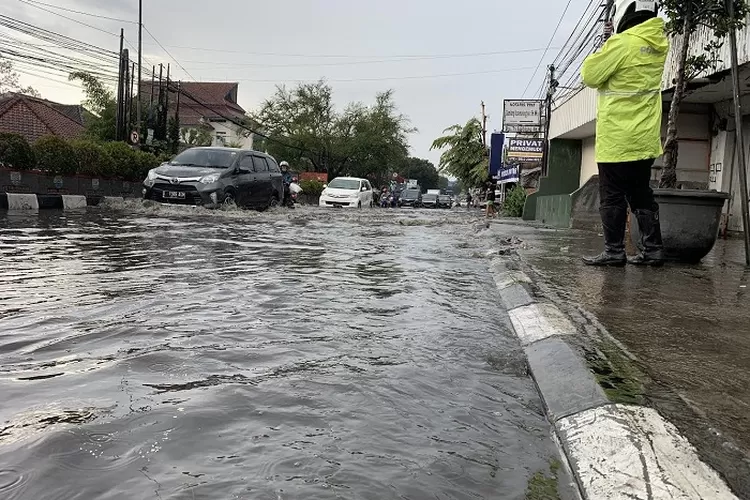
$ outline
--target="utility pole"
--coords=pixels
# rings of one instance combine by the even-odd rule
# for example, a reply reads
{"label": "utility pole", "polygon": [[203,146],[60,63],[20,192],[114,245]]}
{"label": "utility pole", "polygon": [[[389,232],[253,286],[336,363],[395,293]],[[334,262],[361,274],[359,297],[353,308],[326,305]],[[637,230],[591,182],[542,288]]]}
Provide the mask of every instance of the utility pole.
{"label": "utility pole", "polygon": [[[750,267],[750,204],[748,192],[747,164],[745,154],[743,128],[743,118],[741,102],[741,91],[739,75],[737,48],[737,38],[736,31],[733,27],[729,34],[730,40],[731,62],[733,85],[736,144],[739,162],[738,166],[739,170],[740,188],[742,207],[742,214],[745,249],[745,257],[746,265]],[[734,0],[726,0],[730,21],[730,26],[734,25],[735,14],[734,5]]]}
{"label": "utility pole", "polygon": [[546,115],[544,137],[544,149],[542,170],[542,176],[547,176],[549,171],[549,162],[550,156],[549,152],[550,148],[550,140],[549,140],[551,121],[552,107],[553,97],[559,84],[555,79],[556,69],[554,65],[548,66],[549,72],[549,85],[545,105],[545,111]]}
{"label": "utility pole", "polygon": [[482,144],[486,151],[487,146],[486,141],[487,130],[486,129],[487,118],[485,105],[484,101],[481,102],[482,116]]}
{"label": "utility pole", "polygon": [[142,42],[143,20],[143,11],[142,0],[139,0],[139,20],[138,43],[138,87],[137,110],[137,130],[140,135],[142,127],[142,118],[141,114],[142,100],[141,84],[142,76]]}
{"label": "utility pole", "polygon": [[116,140],[118,141],[122,140],[123,119],[124,93],[124,71],[123,67],[124,45],[124,29],[121,28],[119,51],[119,69],[118,74],[117,97],[116,131]]}

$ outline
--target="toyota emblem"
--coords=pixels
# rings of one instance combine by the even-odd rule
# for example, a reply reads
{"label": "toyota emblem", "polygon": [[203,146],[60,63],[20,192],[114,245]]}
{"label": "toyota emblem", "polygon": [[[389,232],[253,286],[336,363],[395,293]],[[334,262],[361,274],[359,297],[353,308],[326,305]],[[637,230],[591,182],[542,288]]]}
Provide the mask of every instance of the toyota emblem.
{"label": "toyota emblem", "polygon": [[173,184],[179,184],[180,181],[179,178],[173,178],[169,181]]}

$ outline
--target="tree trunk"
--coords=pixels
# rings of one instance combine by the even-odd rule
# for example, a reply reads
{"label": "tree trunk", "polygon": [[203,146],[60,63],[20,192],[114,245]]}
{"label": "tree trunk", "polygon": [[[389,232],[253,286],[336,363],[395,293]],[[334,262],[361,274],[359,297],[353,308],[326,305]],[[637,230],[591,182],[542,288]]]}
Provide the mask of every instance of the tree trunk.
{"label": "tree trunk", "polygon": [[664,146],[664,165],[660,181],[659,187],[674,189],[677,185],[677,167],[679,148],[678,135],[678,119],[686,85],[686,65],[689,52],[691,26],[690,13],[690,1],[688,5],[683,28],[683,41],[677,64],[677,71],[674,95],[672,100],[668,119],[666,140]]}

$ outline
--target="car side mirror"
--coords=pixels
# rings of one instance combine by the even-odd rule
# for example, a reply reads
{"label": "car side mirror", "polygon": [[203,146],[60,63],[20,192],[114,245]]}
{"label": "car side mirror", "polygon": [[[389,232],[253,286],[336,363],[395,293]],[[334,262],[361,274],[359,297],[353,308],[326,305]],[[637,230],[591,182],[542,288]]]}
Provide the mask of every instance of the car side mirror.
{"label": "car side mirror", "polygon": [[366,192],[367,191],[367,187],[363,186],[361,189],[362,192]]}
{"label": "car side mirror", "polygon": [[324,189],[328,187],[328,184],[326,183],[324,183],[323,186]]}

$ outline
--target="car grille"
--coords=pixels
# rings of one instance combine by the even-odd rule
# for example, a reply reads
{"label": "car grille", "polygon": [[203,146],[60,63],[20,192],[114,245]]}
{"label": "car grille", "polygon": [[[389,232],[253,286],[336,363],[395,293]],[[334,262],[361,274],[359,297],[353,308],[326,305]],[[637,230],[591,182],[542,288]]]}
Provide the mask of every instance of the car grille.
{"label": "car grille", "polygon": [[[188,184],[175,184],[157,183],[152,187],[151,199],[164,203],[199,205],[203,203],[202,197],[198,192],[195,186]],[[185,192],[185,198],[181,199],[165,198],[163,193],[166,191],[179,192]]]}

